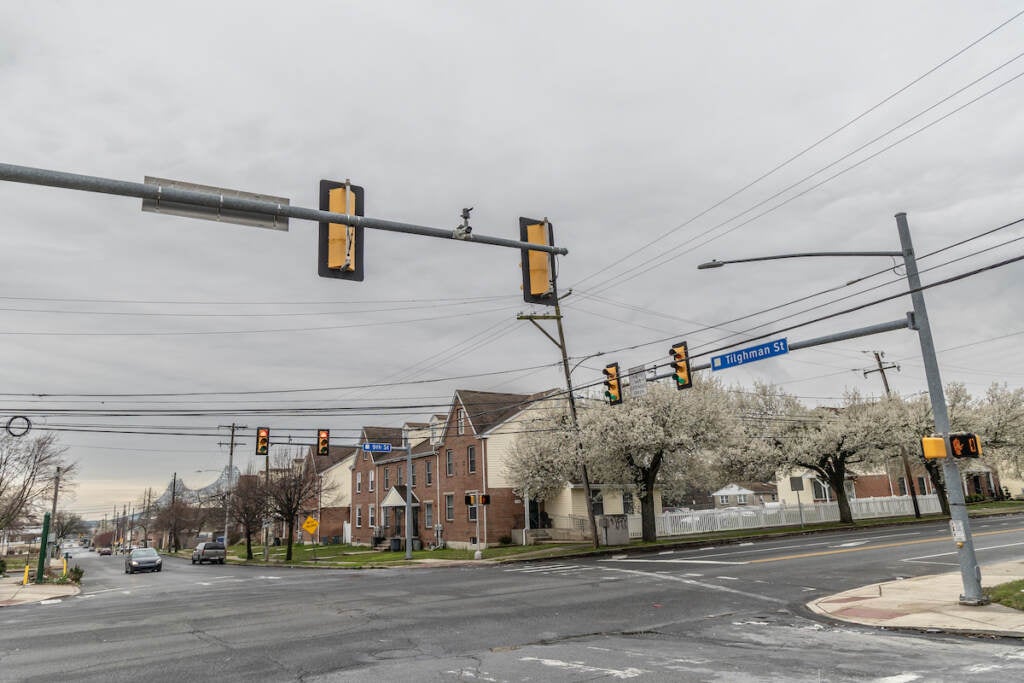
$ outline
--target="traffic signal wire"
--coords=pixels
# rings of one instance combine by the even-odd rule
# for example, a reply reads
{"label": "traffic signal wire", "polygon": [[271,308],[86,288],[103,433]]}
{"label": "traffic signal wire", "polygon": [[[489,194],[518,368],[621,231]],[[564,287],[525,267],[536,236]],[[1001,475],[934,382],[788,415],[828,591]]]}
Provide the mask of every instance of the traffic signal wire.
{"label": "traffic signal wire", "polygon": [[[676,226],[627,254],[616,262],[621,263],[691,224],[782,169],[865,117],[921,81],[1021,16],[1024,11],[1020,11],[945,59],[933,67],[832,131],[762,174],[747,184]],[[602,268],[576,282],[572,287],[577,287],[584,282],[602,273],[606,272],[607,268]]]}
{"label": "traffic signal wire", "polygon": [[[735,231],[807,194],[905,142],[1022,77],[1024,72],[1020,72],[936,119],[874,152],[860,160],[789,197],[775,205],[693,246],[692,251]],[[857,152],[862,150],[863,146],[785,188],[738,214],[713,226],[689,239],[636,266],[625,270],[595,288],[594,293],[600,293],[651,272],[690,252],[676,253],[696,240],[707,235],[750,212],[760,207]],[[920,113],[888,131],[886,135],[916,118]],[[1020,53],[1010,61],[1018,60],[1024,53]],[[881,138],[877,138],[864,146],[871,144]],[[937,105],[932,105],[922,114]],[[959,91],[944,99],[955,96]],[[988,77],[993,71],[981,78]],[[626,275],[634,270],[633,275]],[[995,70],[1003,68],[1004,64]]]}

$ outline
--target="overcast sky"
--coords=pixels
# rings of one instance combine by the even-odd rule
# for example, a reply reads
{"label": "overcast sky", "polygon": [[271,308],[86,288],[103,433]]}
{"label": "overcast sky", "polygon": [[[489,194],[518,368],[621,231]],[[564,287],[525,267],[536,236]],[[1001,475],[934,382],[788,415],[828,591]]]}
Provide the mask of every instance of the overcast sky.
{"label": "overcast sky", "polygon": [[[968,47],[1023,9],[1014,2],[608,2],[172,3],[32,1],[0,4],[0,162],[140,182],[148,175],[288,197],[294,205],[315,207],[320,178],[363,185],[367,216],[451,229],[470,205],[475,234],[518,238],[518,216],[549,217],[560,246],[559,279],[569,353],[580,365],[573,377],[580,386],[600,381],[602,366],[664,363],[672,341],[687,340],[694,355],[907,289],[888,258],[807,259],[696,270],[701,261],[805,251],[899,249],[894,213],[907,212],[926,284],[1020,255],[1024,225],[1014,225],[926,258],[927,254],[1024,217],[1022,150],[1024,87],[1024,16]],[[92,518],[165,487],[175,472],[194,488],[210,482],[227,462],[227,424],[244,424],[234,461],[243,469],[253,460],[254,428],[270,425],[274,442],[312,443],[316,427],[331,428],[334,443],[353,443],[361,425],[395,426],[444,411],[455,389],[527,392],[563,385],[557,349],[517,312],[550,312],[523,304],[515,249],[368,231],[363,283],[318,278],[315,224],[293,220],[288,233],[141,212],[139,200],[0,181],[4,246],[0,254],[0,355],[4,359],[2,416],[30,415],[37,429],[55,428],[81,469],[74,507]],[[978,395],[993,381],[1022,385],[1021,264],[1013,264],[926,292],[944,382],[963,382]],[[814,404],[834,404],[846,389],[881,394],[879,374],[863,375],[877,349],[902,368],[888,375],[894,390],[910,395],[927,389],[916,334],[899,331],[817,348],[715,374],[740,388],[768,380]],[[907,297],[780,334],[792,342],[900,318],[912,307]],[[331,409],[326,416],[279,413],[296,409]],[[152,415],[177,408],[205,413],[197,416]],[[762,312],[817,293],[799,304]],[[184,436],[131,433],[180,431]]]}

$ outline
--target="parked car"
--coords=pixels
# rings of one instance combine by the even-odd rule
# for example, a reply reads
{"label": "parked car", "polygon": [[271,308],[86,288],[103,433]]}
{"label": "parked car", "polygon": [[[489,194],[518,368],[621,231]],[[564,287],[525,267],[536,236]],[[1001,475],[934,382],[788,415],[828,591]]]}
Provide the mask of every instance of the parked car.
{"label": "parked car", "polygon": [[98,549],[97,554],[101,556],[107,555],[108,556],[113,554],[112,548],[108,547],[102,547]]}
{"label": "parked car", "polygon": [[158,552],[152,548],[139,548],[131,551],[129,555],[125,557],[125,573],[132,574],[138,571],[154,571],[158,572],[162,570],[162,560]]}
{"label": "parked car", "polygon": [[205,562],[223,564],[225,563],[226,553],[224,543],[212,541],[210,542],[202,542],[197,545],[192,554],[192,564],[201,564]]}

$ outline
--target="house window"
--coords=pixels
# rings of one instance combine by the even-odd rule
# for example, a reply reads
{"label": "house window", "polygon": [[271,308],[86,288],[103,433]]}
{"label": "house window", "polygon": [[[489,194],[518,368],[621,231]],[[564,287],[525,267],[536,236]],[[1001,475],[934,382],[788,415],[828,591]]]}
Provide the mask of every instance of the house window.
{"label": "house window", "polygon": [[430,430],[430,437],[431,443],[436,443],[438,440],[439,432],[439,428],[436,423],[431,425]]}
{"label": "house window", "polygon": [[827,502],[831,500],[831,488],[819,479],[814,479],[812,482],[812,487],[814,498],[817,500],[823,500]]}
{"label": "house window", "polygon": [[923,494],[927,491],[925,479],[922,475],[917,478],[917,493]]}
{"label": "house window", "polygon": [[362,491],[362,472],[356,472],[356,492],[359,493]]}
{"label": "house window", "polygon": [[728,505],[730,501],[729,496],[727,495],[720,495],[719,498],[719,503],[723,505]]}
{"label": "house window", "polygon": [[433,502],[424,502],[424,522],[425,526],[429,531],[433,526]]}
{"label": "house window", "polygon": [[446,474],[450,477],[454,475],[454,471],[453,452],[451,449],[446,449]]}
{"label": "house window", "polygon": [[362,506],[356,506],[356,527],[361,529],[362,525],[363,516],[362,513]]}
{"label": "house window", "polygon": [[737,501],[736,501],[738,505],[743,505],[747,504],[747,495],[745,494],[738,494],[737,497]]}
{"label": "house window", "polygon": [[396,469],[396,485],[401,486],[403,482],[403,467],[399,466]]}
{"label": "house window", "polygon": [[426,485],[431,485],[433,480],[432,469],[432,461],[428,460],[425,463],[425,469]]}
{"label": "house window", "polygon": [[390,508],[382,506],[381,511],[381,525],[385,528],[389,526],[389,512]]}
{"label": "house window", "polygon": [[368,473],[368,491],[373,492],[375,489],[375,471],[371,469]]}
{"label": "house window", "polygon": [[635,514],[634,499],[631,493],[624,493],[622,497],[622,502],[623,514]]}
{"label": "house window", "polygon": [[411,487],[415,487],[417,483],[416,467],[414,463],[411,469]]}
{"label": "house window", "polygon": [[465,432],[465,417],[464,410],[460,407],[457,411],[457,434],[462,436]]}
{"label": "house window", "polygon": [[844,482],[844,487],[846,494],[847,498],[851,500],[856,498],[856,491],[854,482],[848,480]]}
{"label": "house window", "polygon": [[383,485],[385,490],[390,489],[390,468],[386,466],[383,470]]}
{"label": "house window", "polygon": [[898,487],[899,495],[903,496],[907,495],[907,490],[906,481],[904,477],[900,477],[898,480]]}
{"label": "house window", "polygon": [[[478,505],[467,505],[468,513],[468,518],[470,522],[475,522],[478,517]],[[475,492],[471,492],[476,496]]]}
{"label": "house window", "polygon": [[470,445],[467,449],[467,460],[468,470],[471,474],[476,472],[476,461],[475,446]]}
{"label": "house window", "polygon": [[454,507],[454,494],[445,494],[445,505],[446,521],[454,521],[455,516]]}
{"label": "house window", "polygon": [[368,506],[368,524],[371,528],[375,526],[375,508],[376,506],[372,504]]}
{"label": "house window", "polygon": [[592,490],[591,496],[593,511],[593,515],[604,515],[603,498],[603,493],[599,490]]}

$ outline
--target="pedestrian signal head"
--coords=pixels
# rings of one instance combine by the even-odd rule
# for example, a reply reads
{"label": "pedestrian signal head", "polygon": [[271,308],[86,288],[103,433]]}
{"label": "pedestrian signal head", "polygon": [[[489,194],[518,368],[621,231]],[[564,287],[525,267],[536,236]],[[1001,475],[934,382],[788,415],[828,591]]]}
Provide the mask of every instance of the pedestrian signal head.
{"label": "pedestrian signal head", "polygon": [[476,494],[465,494],[465,505],[471,507],[476,506],[477,502],[477,498]]}
{"label": "pedestrian signal head", "polygon": [[325,456],[329,454],[329,440],[330,442],[329,430],[325,429],[318,430],[317,447],[317,455],[321,456]]}
{"label": "pedestrian signal head", "polygon": [[976,435],[969,433],[958,433],[956,434],[950,434],[950,447],[954,457],[959,457],[976,458],[980,457],[982,451],[980,441]]}
{"label": "pedestrian signal head", "polygon": [[613,363],[604,368],[603,373],[606,377],[604,383],[606,388],[605,395],[609,402],[609,405],[617,405],[623,403],[619,371],[619,367],[617,363]]}
{"label": "pedestrian signal head", "polygon": [[674,344],[670,350],[672,360],[671,365],[674,371],[674,378],[676,383],[677,389],[683,389],[692,387],[692,382],[687,343],[685,341]]}

